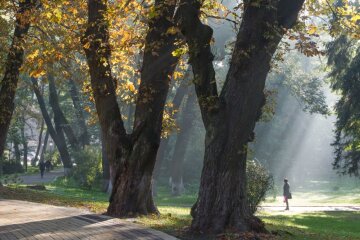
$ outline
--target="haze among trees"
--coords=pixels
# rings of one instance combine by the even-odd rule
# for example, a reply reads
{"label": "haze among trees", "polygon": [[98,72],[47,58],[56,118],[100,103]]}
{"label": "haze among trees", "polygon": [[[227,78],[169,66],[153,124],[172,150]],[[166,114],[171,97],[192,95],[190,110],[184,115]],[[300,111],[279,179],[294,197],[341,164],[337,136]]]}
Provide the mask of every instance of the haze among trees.
{"label": "haze among trees", "polygon": [[[155,199],[165,189],[174,199],[195,188],[196,199],[191,208],[191,224],[188,231],[204,234],[219,234],[227,232],[253,232],[268,233],[265,222],[256,215],[257,208],[283,178],[292,176],[297,185],[310,180],[337,179],[336,173],[359,178],[360,158],[360,26],[360,7],[357,1],[277,0],[218,1],[214,0],[157,0],[153,1],[61,0],[1,0],[0,6],[0,174],[22,173],[48,159],[55,166],[63,166],[65,178],[76,183],[78,188],[107,192],[109,199],[106,214],[115,217],[125,218],[160,214]],[[313,170],[316,165],[328,170],[322,172]]]}

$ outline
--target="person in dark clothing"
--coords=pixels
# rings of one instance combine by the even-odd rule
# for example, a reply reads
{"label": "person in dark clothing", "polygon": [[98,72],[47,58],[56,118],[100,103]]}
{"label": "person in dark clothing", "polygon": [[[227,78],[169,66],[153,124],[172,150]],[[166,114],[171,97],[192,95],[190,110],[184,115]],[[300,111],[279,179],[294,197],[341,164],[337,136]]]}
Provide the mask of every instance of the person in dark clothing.
{"label": "person in dark clothing", "polygon": [[285,177],[284,182],[283,191],[284,201],[286,204],[286,209],[284,210],[289,210],[289,206],[288,199],[291,199],[292,198],[290,190],[290,186],[287,179]]}
{"label": "person in dark clothing", "polygon": [[42,160],[40,163],[39,161],[39,166],[41,177],[42,178],[43,178],[45,169],[46,167],[44,162]]}
{"label": "person in dark clothing", "polygon": [[46,171],[49,172],[50,172],[51,168],[52,170],[52,165],[50,161],[48,159],[45,163]]}

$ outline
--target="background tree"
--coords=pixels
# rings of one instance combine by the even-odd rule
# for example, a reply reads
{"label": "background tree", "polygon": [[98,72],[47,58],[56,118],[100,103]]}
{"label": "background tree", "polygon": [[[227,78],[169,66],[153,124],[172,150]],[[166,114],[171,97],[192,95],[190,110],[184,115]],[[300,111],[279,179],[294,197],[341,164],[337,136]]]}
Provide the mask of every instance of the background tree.
{"label": "background tree", "polygon": [[336,156],[333,164],[334,168],[339,170],[341,173],[359,176],[360,160],[360,124],[359,126],[360,103],[358,97],[360,93],[360,83],[359,79],[360,73],[360,52],[359,41],[355,39],[350,39],[343,34],[328,45],[328,65],[332,68],[329,76],[331,80],[333,90],[339,92],[341,96],[337,103],[335,108],[337,116],[334,146]]}
{"label": "background tree", "polygon": [[0,114],[1,118],[0,125],[0,156],[2,156],[5,146],[7,133],[9,128],[12,115],[15,108],[14,102],[16,90],[18,84],[19,76],[19,70],[23,63],[24,53],[24,45],[25,37],[29,30],[31,17],[35,8],[37,1],[33,0],[28,0],[24,1],[19,1],[19,5],[17,10],[15,24],[15,28],[10,49],[9,50],[7,58],[4,76],[1,82],[0,99]]}

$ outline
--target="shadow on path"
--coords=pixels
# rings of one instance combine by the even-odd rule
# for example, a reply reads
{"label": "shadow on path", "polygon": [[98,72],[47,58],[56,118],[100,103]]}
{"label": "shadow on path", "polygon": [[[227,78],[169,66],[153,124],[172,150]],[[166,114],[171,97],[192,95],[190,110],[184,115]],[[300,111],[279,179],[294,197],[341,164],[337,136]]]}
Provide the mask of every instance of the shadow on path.
{"label": "shadow on path", "polygon": [[30,239],[44,239],[59,240],[96,239],[109,240],[114,239],[165,240],[176,240],[176,238],[155,230],[144,227],[127,221],[81,211],[75,208],[59,207],[22,201],[8,200],[0,200],[0,240]]}

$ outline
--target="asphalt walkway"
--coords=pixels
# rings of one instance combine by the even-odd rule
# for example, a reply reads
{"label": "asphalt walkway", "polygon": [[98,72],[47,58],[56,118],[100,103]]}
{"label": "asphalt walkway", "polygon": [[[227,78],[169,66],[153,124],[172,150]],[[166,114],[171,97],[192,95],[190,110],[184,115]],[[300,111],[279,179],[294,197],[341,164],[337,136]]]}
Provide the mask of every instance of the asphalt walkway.
{"label": "asphalt walkway", "polygon": [[19,176],[19,177],[22,181],[23,184],[31,185],[34,184],[41,184],[48,183],[54,181],[57,177],[64,176],[64,172],[62,168],[60,168],[49,172],[45,172],[43,177],[42,179],[39,172],[39,174],[27,175]]}

